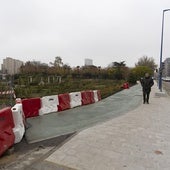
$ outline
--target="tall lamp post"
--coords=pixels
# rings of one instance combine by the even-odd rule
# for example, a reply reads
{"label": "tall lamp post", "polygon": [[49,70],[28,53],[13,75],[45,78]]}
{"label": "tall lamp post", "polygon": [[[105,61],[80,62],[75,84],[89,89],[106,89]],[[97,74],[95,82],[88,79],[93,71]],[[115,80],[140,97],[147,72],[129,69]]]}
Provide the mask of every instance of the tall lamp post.
{"label": "tall lamp post", "polygon": [[163,40],[164,26],[164,13],[168,11],[170,11],[170,9],[165,9],[164,11],[163,9],[162,22],[162,27],[161,38],[161,42],[160,57],[160,61],[159,76],[159,88],[162,93],[162,69],[163,71],[162,62],[162,58],[163,44]]}

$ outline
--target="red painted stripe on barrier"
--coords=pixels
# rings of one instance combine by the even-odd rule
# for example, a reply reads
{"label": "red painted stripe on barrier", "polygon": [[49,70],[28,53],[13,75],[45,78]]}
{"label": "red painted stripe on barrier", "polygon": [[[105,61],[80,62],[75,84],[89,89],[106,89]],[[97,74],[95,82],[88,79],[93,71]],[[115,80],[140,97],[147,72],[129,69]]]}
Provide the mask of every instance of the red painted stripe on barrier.
{"label": "red painted stripe on barrier", "polygon": [[0,156],[9,148],[14,144],[15,137],[12,129],[14,128],[14,120],[13,122],[12,112],[10,107],[6,107],[8,108],[5,108],[1,110],[0,111]]}
{"label": "red painted stripe on barrier", "polygon": [[81,93],[82,101],[82,105],[84,105],[91,104],[95,102],[94,98],[94,94],[93,91],[82,91]]}
{"label": "red painted stripe on barrier", "polygon": [[8,149],[14,144],[15,137],[12,129],[9,125],[8,127],[7,127],[1,131],[0,129],[0,156]]}
{"label": "red painted stripe on barrier", "polygon": [[58,97],[59,100],[58,111],[61,111],[72,108],[70,106],[70,97],[68,93],[64,93],[66,94],[59,94]]}
{"label": "red painted stripe on barrier", "polygon": [[15,124],[14,126],[14,123],[12,115],[11,107],[7,107],[1,110],[0,111],[0,129],[3,129],[9,126],[12,128],[14,128]]}
{"label": "red painted stripe on barrier", "polygon": [[39,116],[39,110],[41,107],[41,102],[40,98],[32,98],[28,99],[23,99],[22,101],[23,113],[24,111],[25,118],[34,117]]}

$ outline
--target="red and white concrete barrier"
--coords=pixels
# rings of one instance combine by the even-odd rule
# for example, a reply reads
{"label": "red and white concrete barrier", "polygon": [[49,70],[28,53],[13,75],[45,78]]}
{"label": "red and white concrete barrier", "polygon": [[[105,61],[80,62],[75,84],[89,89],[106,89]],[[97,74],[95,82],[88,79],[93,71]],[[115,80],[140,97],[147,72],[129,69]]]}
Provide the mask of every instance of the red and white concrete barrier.
{"label": "red and white concrete barrier", "polygon": [[94,101],[97,102],[101,100],[101,94],[99,90],[95,90],[93,91],[94,95]]}
{"label": "red and white concrete barrier", "polygon": [[41,107],[39,111],[39,115],[42,115],[54,112],[57,112],[58,110],[59,101],[58,99],[58,95],[53,95],[51,96],[45,96],[41,98]]}
{"label": "red and white concrete barrier", "polygon": [[15,136],[15,140],[14,143],[19,143],[22,139],[24,135],[25,131],[25,119],[24,114],[22,108],[22,104],[20,103],[21,104],[17,104],[13,107],[12,107],[11,111],[12,110],[13,119],[15,127],[14,126],[13,130]]}
{"label": "red and white concrete barrier", "polygon": [[79,92],[68,93],[56,95],[49,96],[45,96],[41,98],[36,98],[24,99],[22,100],[19,98],[16,99],[16,103],[14,107],[8,107],[1,110],[0,111],[0,156],[9,148],[15,143],[19,143],[22,139],[24,135],[25,131],[25,119],[31,117],[42,115],[49,113],[61,111],[79,106],[84,105],[91,104],[100,100],[101,100],[101,96],[100,91],[96,90],[91,91],[91,90],[87,91]]}
{"label": "red and white concrete barrier", "polygon": [[71,92],[73,93],[69,93],[70,97],[70,107],[72,108],[77,107],[82,105],[81,99],[82,100],[81,96],[81,92]]}
{"label": "red and white concrete barrier", "polygon": [[101,101],[101,96],[100,91],[96,90],[87,90],[89,91],[75,92],[62,94],[49,96],[45,96],[41,98],[35,98],[25,99],[19,100],[21,99],[16,99],[16,103],[22,103],[23,113],[24,111],[25,118],[34,117],[54,112],[62,111],[68,109],[73,108],[78,106],[91,104],[99,101],[100,99]]}
{"label": "red and white concrete barrier", "polygon": [[39,111],[41,107],[41,102],[40,98],[30,98],[28,99],[23,99],[22,101],[22,105],[23,111],[25,115],[25,118],[34,117],[39,116]]}
{"label": "red and white concrete barrier", "polygon": [[91,104],[95,102],[94,95],[93,91],[89,90],[90,91],[82,91],[81,93],[82,101],[82,105],[84,105]]}
{"label": "red and white concrete barrier", "polygon": [[6,107],[8,108],[5,108],[1,110],[0,111],[0,156],[8,149],[14,144],[15,137],[12,129],[13,129],[15,125],[14,124],[13,118],[12,116],[12,112],[10,107]]}
{"label": "red and white concrete barrier", "polygon": [[69,93],[64,93],[66,94],[59,94],[58,96],[59,100],[58,111],[61,111],[66,110],[71,108],[70,105],[70,98]]}

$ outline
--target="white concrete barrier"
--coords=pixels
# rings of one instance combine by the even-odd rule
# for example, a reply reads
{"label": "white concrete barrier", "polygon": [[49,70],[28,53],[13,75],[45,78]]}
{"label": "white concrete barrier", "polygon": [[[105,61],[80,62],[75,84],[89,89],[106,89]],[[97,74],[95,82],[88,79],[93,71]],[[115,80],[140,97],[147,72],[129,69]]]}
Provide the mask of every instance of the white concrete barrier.
{"label": "white concrete barrier", "polygon": [[82,105],[81,98],[81,92],[71,92],[73,93],[69,93],[70,97],[70,107],[72,108],[77,107]]}
{"label": "white concrete barrier", "polygon": [[14,122],[15,126],[13,129],[14,135],[15,135],[15,139],[14,143],[19,143],[22,139],[25,132],[25,127],[24,123],[25,121],[24,114],[22,108],[22,104],[15,104],[17,105],[13,105],[15,106],[11,108]]}
{"label": "white concrete barrier", "polygon": [[41,107],[39,111],[39,115],[42,115],[54,112],[58,112],[58,108],[57,105],[59,105],[58,95],[53,95],[51,96],[45,96],[41,98]]}
{"label": "white concrete barrier", "polygon": [[98,91],[97,90],[93,90],[94,96],[95,103],[96,102],[100,101],[99,100],[98,95]]}

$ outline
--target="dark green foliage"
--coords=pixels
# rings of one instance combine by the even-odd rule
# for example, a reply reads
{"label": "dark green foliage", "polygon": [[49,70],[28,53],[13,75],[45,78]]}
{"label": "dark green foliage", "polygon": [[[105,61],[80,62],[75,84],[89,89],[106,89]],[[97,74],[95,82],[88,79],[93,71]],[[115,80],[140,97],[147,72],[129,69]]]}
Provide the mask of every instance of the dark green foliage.
{"label": "dark green foliage", "polygon": [[63,79],[61,83],[57,83],[41,85],[36,85],[18,86],[15,88],[16,96],[19,98],[23,98],[40,97],[50,95],[55,95],[65,93],[75,92],[79,91],[90,90],[100,90],[101,92],[102,98],[108,97],[108,96],[113,94],[121,90],[121,88],[123,81],[114,80],[110,80],[90,79],[75,79],[77,80],[71,79]]}
{"label": "dark green foliage", "polygon": [[144,77],[145,73],[150,73],[148,74],[153,75],[153,71],[150,67],[144,66],[138,66],[136,67],[132,69],[131,69],[130,73],[137,78],[135,79],[138,80],[142,77]]}
{"label": "dark green foliage", "polygon": [[136,84],[137,80],[137,78],[136,73],[135,75],[132,71],[129,75],[128,80],[129,83],[132,84]]}

